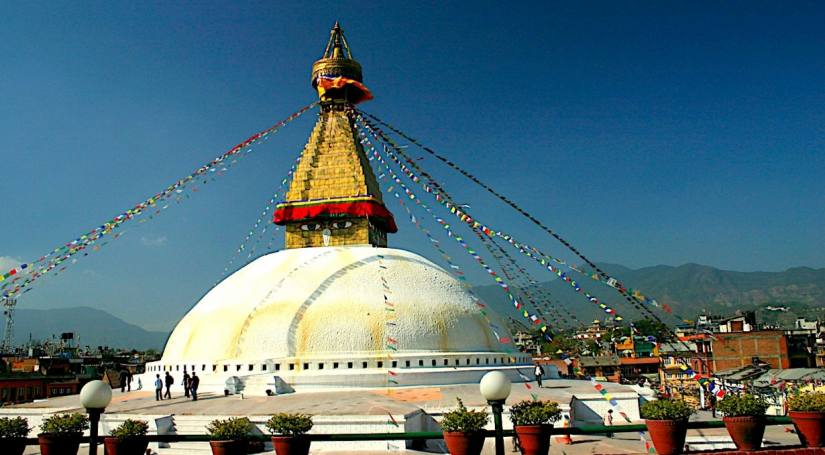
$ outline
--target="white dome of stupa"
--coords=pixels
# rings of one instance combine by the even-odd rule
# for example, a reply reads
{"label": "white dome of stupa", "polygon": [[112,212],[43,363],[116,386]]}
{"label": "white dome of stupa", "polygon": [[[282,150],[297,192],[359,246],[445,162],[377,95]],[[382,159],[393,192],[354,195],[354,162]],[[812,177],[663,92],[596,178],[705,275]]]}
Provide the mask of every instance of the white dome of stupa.
{"label": "white dome of stupa", "polygon": [[[262,256],[236,272],[209,291],[182,319],[169,337],[161,360],[149,364],[148,373],[195,371],[218,384],[230,376],[277,375],[290,385],[381,385],[387,369],[396,368],[398,374],[407,373],[408,384],[471,382],[492,368],[513,367],[529,362],[529,356],[516,352],[506,338],[511,337],[493,312],[478,305],[476,299],[449,273],[421,256],[404,250],[366,246],[347,246],[288,249]],[[444,375],[446,371],[453,373],[451,380]],[[459,368],[466,374],[455,374]],[[353,383],[353,374],[360,378]]]}

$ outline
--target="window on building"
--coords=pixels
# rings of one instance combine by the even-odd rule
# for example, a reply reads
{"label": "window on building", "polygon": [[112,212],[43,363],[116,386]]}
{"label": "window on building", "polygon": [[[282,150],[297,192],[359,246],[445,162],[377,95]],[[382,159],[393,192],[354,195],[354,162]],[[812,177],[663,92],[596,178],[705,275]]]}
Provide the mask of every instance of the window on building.
{"label": "window on building", "polygon": [[350,369],[354,368],[353,367],[353,362],[348,362],[347,364],[347,368]]}
{"label": "window on building", "polygon": [[366,362],[362,362],[362,368],[366,368],[368,367],[368,363],[365,361]]}
{"label": "window on building", "polygon": [[377,364],[377,368],[383,368],[383,361],[378,361]]}
{"label": "window on building", "polygon": [[320,370],[324,369],[324,363],[319,363],[318,365],[318,369]]}
{"label": "window on building", "polygon": [[333,362],[333,369],[338,369],[339,367],[339,363],[337,362]]}
{"label": "window on building", "polygon": [[261,364],[261,370],[263,371],[267,371],[267,365],[265,364]]}

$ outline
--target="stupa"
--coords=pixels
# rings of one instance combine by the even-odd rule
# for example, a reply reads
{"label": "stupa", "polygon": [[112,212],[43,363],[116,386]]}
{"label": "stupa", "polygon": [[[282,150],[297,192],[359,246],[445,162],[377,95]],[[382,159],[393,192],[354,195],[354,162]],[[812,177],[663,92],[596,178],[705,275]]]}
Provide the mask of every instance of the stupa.
{"label": "stupa", "polygon": [[[373,97],[362,82],[362,66],[354,59],[340,26],[336,22],[322,57],[312,66],[312,84],[320,97],[320,112],[283,202],[278,205],[273,222],[285,226],[285,249],[259,257],[215,286],[183,317],[169,337],[161,360],[147,364],[147,380],[170,370],[178,380],[185,370],[200,375],[202,389],[242,390],[250,395],[325,387],[377,387],[472,383],[492,369],[502,370],[518,382],[517,369],[531,364],[531,359],[495,337],[509,337],[497,316],[488,308],[482,316],[477,301],[458,280],[436,264],[412,252],[387,247],[388,235],[397,231],[395,221],[383,201],[381,191],[347,110],[354,104]],[[491,329],[488,318],[501,328],[496,335]]]}

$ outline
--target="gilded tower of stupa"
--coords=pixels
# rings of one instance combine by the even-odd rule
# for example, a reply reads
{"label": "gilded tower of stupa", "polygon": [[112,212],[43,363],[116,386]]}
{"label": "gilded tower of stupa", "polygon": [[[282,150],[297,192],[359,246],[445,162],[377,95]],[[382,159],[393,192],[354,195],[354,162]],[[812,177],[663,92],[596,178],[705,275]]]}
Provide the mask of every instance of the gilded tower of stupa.
{"label": "gilded tower of stupa", "polygon": [[312,67],[312,85],[318,92],[320,100],[320,114],[303,152],[284,202],[278,205],[274,218],[274,223],[286,226],[285,248],[356,245],[387,246],[387,234],[397,231],[392,215],[384,205],[379,187],[357,135],[353,121],[346,111],[350,106],[370,98],[371,94],[362,83],[362,72],[360,64],[354,58],[340,26],[337,22],[333,28],[323,55]]}

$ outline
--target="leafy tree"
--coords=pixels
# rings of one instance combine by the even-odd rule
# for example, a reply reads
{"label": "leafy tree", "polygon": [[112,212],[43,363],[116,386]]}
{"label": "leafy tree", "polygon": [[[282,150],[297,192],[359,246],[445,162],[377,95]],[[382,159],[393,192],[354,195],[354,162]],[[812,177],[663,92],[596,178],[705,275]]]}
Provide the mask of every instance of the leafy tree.
{"label": "leafy tree", "polygon": [[656,340],[660,342],[665,341],[671,341],[672,339],[670,328],[665,324],[658,321],[647,319],[643,319],[641,320],[636,320],[633,324],[638,332],[634,335],[648,336],[652,336],[656,338]]}

